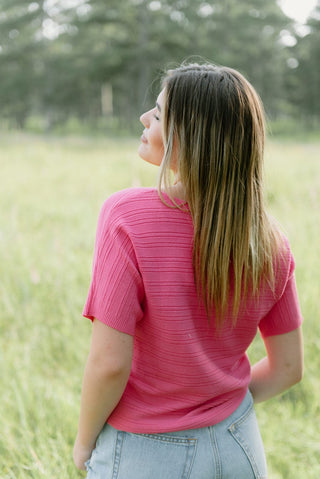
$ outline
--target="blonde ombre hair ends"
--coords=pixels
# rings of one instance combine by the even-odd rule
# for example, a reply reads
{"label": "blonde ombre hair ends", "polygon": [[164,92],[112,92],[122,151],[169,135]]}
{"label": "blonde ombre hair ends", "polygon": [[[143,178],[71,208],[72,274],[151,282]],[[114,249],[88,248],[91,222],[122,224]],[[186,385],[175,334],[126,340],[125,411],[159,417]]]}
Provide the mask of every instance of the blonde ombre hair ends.
{"label": "blonde ombre hair ends", "polygon": [[163,188],[170,194],[172,159],[175,150],[175,170],[184,190],[185,198],[188,203],[194,225],[193,264],[195,281],[198,293],[203,300],[208,317],[215,313],[217,326],[221,325],[227,312],[231,313],[235,324],[242,297],[249,293],[257,297],[263,280],[273,285],[273,261],[278,248],[279,235],[265,211],[262,179],[265,132],[263,107],[259,97],[250,83],[238,72],[230,68],[210,65],[189,64],[169,71],[164,80],[165,98],[163,117],[163,127],[165,154],[161,165],[159,181],[159,194]]}

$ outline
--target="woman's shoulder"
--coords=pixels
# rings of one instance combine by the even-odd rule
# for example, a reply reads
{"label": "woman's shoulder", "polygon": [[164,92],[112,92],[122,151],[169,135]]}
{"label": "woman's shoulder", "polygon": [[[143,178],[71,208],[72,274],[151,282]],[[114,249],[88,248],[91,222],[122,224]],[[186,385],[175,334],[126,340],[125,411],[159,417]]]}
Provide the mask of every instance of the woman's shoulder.
{"label": "woman's shoulder", "polygon": [[123,220],[127,217],[138,216],[143,216],[146,210],[155,209],[160,208],[162,203],[161,201],[158,192],[156,188],[138,187],[133,187],[118,191],[110,195],[103,203],[100,213],[100,217],[108,218],[110,220]]}
{"label": "woman's shoulder", "polygon": [[276,295],[281,296],[283,292],[288,281],[294,273],[295,267],[295,262],[293,253],[290,244],[289,240],[286,235],[281,232],[279,236],[279,241],[277,247],[277,254],[275,260],[274,266],[274,270],[276,282]]}
{"label": "woman's shoulder", "polygon": [[270,229],[270,240],[272,244],[273,266],[276,279],[278,275],[283,276],[290,276],[293,272],[295,265],[294,259],[289,240],[281,225],[273,216],[268,214],[268,218]]}
{"label": "woman's shoulder", "polygon": [[278,261],[279,267],[280,267],[284,268],[290,275],[292,273],[295,265],[294,259],[292,251],[288,237],[282,232],[281,231],[279,235],[278,252]]}
{"label": "woman's shoulder", "polygon": [[135,233],[137,231],[155,230],[159,224],[174,225],[174,228],[186,226],[190,227],[190,214],[186,215],[187,209],[181,210],[173,204],[167,194],[163,192],[163,197],[161,198],[157,188],[147,187],[132,187],[114,193],[106,199],[101,209],[100,216],[100,221],[106,224],[117,226],[125,226],[129,228],[134,228]]}
{"label": "woman's shoulder", "polygon": [[104,201],[103,206],[105,208],[132,208],[136,203],[140,203],[153,201],[157,201],[159,197],[158,193],[156,188],[140,187],[131,187],[113,193]]}

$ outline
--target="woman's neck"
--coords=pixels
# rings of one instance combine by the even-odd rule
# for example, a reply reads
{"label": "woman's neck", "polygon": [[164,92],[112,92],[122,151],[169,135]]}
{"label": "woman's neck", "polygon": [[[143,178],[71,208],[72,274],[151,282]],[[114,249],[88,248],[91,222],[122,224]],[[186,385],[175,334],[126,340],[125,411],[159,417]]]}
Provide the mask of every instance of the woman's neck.
{"label": "woman's neck", "polygon": [[168,190],[168,194],[172,197],[180,200],[185,202],[186,200],[187,202],[185,191],[183,186],[181,182],[179,181],[173,184],[175,185],[170,186]]}

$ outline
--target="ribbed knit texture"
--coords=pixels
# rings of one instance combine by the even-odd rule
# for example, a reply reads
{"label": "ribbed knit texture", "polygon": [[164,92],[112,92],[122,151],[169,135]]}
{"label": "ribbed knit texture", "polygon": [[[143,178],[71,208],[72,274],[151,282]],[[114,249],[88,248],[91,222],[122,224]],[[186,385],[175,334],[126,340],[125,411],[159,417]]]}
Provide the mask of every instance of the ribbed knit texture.
{"label": "ribbed knit texture", "polygon": [[275,294],[267,287],[263,287],[259,301],[249,300],[241,308],[236,328],[232,327],[231,318],[227,318],[222,330],[217,332],[214,326],[214,316],[209,325],[203,305],[199,304],[194,283],[192,261],[193,227],[190,212],[170,208],[162,203],[156,190],[152,188],[133,188],[118,192],[107,199],[102,208],[98,223],[91,285],[83,314],[92,320],[96,318],[111,327],[134,336],[134,354],[131,374],[123,396],[108,421],[114,428],[137,433],[157,433],[210,426],[228,417],[240,404],[246,393],[250,379],[250,366],[246,351],[256,334],[259,326],[262,336],[281,334],[296,329],[302,322],[297,296],[294,275],[294,261],[288,245],[277,271]]}

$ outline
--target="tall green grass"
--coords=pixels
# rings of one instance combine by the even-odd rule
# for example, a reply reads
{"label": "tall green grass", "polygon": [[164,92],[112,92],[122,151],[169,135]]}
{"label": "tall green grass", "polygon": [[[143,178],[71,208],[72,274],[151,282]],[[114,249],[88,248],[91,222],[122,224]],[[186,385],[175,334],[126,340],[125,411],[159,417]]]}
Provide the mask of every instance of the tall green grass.
{"label": "tall green grass", "polygon": [[[130,186],[155,184],[157,172],[156,168],[142,162],[136,154],[138,141],[67,138],[62,139],[2,134],[0,138],[1,183],[0,196],[0,395],[0,479],[48,478],[71,479],[84,476],[73,467],[72,450],[77,424],[82,373],[88,350],[91,331],[90,322],[80,317],[88,289],[97,216],[103,200],[114,191]],[[319,210],[320,143],[273,142],[269,142],[266,159],[267,194],[270,206],[289,236],[296,261],[296,275],[305,323],[306,370],[303,382],[284,395],[257,406],[257,411],[268,459],[270,478],[311,479],[320,477],[319,401],[320,339],[319,243],[320,221]],[[264,352],[259,337],[250,350],[250,358],[256,361]]]}

